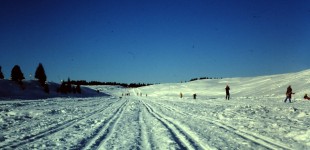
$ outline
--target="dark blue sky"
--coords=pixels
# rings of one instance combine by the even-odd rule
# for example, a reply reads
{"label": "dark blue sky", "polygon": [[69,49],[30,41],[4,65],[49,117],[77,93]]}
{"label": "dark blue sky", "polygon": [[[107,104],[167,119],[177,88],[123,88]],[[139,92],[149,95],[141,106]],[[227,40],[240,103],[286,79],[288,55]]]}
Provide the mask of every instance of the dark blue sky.
{"label": "dark blue sky", "polygon": [[161,1],[135,0],[94,0],[88,1],[70,0],[0,0],[0,64],[5,75],[8,79],[11,70],[15,64],[19,64],[25,76],[29,80],[29,74],[33,74],[40,61],[45,68],[48,80],[58,82],[69,77],[73,79],[125,82],[148,82],[152,83],[177,82],[188,80],[195,77],[232,77],[265,75],[298,71],[310,68],[310,1],[304,0],[272,0],[239,0],[235,1],[227,0],[218,1],[214,0],[177,0],[173,1],[165,0]]}

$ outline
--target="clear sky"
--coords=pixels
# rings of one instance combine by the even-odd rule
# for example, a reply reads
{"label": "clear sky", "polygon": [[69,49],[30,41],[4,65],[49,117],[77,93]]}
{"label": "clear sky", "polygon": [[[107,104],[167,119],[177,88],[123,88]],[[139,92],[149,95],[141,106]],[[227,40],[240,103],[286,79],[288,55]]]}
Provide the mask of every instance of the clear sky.
{"label": "clear sky", "polygon": [[128,83],[135,82],[159,83],[184,81],[197,77],[239,77],[265,75],[294,72],[310,68],[310,0],[177,0],[25,0],[0,0],[0,64],[7,79],[14,65],[19,64],[25,76],[29,80],[29,74],[34,74],[35,70],[40,62],[43,64],[49,81],[58,82],[62,79],[83,80],[111,81]]}

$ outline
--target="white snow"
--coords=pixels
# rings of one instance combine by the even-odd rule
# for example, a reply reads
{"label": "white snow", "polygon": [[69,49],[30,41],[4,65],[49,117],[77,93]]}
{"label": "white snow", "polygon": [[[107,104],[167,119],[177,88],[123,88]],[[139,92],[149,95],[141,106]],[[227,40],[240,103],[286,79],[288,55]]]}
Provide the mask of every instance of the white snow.
{"label": "white snow", "polygon": [[[129,89],[112,86],[96,86],[92,88],[111,95],[107,96],[80,98],[69,97],[65,98],[57,97],[44,99],[22,100],[0,100],[0,149],[230,149],[290,149],[299,150],[310,149],[310,120],[309,111],[310,101],[303,99],[303,94],[310,93],[309,84],[310,69],[301,72],[277,75],[245,78],[232,78],[205,80],[183,83],[162,84],[139,88]],[[292,86],[294,93],[292,103],[284,103],[286,89],[288,85]],[[231,100],[225,100],[225,85],[230,84],[231,92]],[[126,92],[131,92],[130,96],[121,96]],[[197,93],[197,100],[192,98],[193,93]],[[181,91],[185,97],[178,98]]]}

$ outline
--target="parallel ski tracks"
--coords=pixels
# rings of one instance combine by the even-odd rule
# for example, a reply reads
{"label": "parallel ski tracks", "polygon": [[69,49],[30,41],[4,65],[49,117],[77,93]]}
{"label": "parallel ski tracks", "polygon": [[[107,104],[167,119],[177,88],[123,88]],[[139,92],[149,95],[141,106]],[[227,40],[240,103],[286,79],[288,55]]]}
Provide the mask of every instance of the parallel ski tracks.
{"label": "parallel ski tracks", "polygon": [[143,111],[141,103],[139,103],[140,105],[139,104],[140,109],[139,114],[139,119],[140,129],[139,138],[140,142],[144,147],[145,145],[145,149],[151,149],[152,145],[152,142],[149,141],[151,141],[150,139],[151,137],[148,132],[144,132],[147,131],[147,127],[146,123],[144,119],[145,115]]}
{"label": "parallel ski tracks", "polygon": [[112,105],[116,103],[117,102],[111,102],[106,106],[102,108],[96,110],[82,116],[78,118],[71,119],[59,124],[57,124],[54,126],[40,132],[36,134],[27,136],[21,139],[13,141],[5,145],[0,146],[0,149],[8,149],[12,148],[14,149],[24,145],[38,140],[56,133],[64,130],[67,128],[71,127],[80,122],[90,117],[99,113],[101,113],[111,106]]}
{"label": "parallel ski tracks", "polygon": [[142,101],[140,101],[146,108],[148,112],[149,113],[159,121],[167,128],[173,139],[179,147],[181,149],[213,149],[207,145],[203,144],[202,143],[199,139],[199,138],[194,135],[194,133],[189,133],[191,132],[182,128],[184,127],[177,125],[179,124],[174,123],[174,120],[172,120],[169,118],[155,111],[154,110],[151,106],[147,104]]}
{"label": "parallel ski tracks", "polygon": [[84,139],[83,139],[78,147],[72,148],[73,149],[82,149],[86,150],[91,149],[97,149],[101,147],[102,146],[104,146],[105,142],[109,140],[111,133],[113,133],[116,125],[121,117],[127,105],[129,100],[125,100],[121,106],[115,111],[113,112],[111,116],[101,123],[99,127],[91,134],[91,136]]}
{"label": "parallel ski tracks", "polygon": [[276,141],[268,137],[260,135],[256,133],[253,133],[249,131],[237,129],[231,126],[216,120],[206,117],[196,117],[192,114],[188,113],[182,111],[182,112],[174,108],[160,104],[161,103],[155,103],[158,105],[163,108],[165,108],[174,112],[176,112],[180,114],[185,116],[185,115],[194,117],[200,120],[210,123],[219,127],[235,134],[243,138],[253,142],[264,147],[268,149],[284,149],[289,150],[293,149],[287,146],[283,143],[278,141]]}
{"label": "parallel ski tracks", "polygon": [[[181,149],[215,149],[203,142],[197,134],[189,129],[186,124],[182,123],[179,121],[160,111],[159,108],[164,108],[168,110],[179,114],[183,116],[190,116],[202,121],[216,126],[228,132],[238,136],[257,145],[259,145],[268,149],[293,149],[281,142],[259,134],[244,130],[241,130],[217,120],[211,118],[196,116],[193,114],[179,110],[170,106],[165,105],[153,101],[150,103],[141,99],[139,100],[139,117],[138,119],[140,127],[140,133],[136,140],[136,141],[142,147],[137,147],[137,149],[143,148],[147,149],[151,149],[157,145],[152,142],[152,134],[146,131],[150,125],[143,119],[147,117],[151,117],[157,120],[161,125],[167,129],[168,133],[178,146]],[[125,115],[125,111],[131,99],[122,99],[117,101],[111,102],[104,106],[80,117],[66,121],[44,130],[36,134],[30,135],[21,139],[13,141],[5,145],[0,146],[0,149],[11,149],[20,148],[25,145],[36,141],[62,131],[66,130],[75,125],[84,121],[89,118],[104,112],[110,111],[108,116],[104,118],[92,132],[89,136],[83,138],[77,145],[70,148],[71,149],[82,149],[86,150],[91,149],[99,149],[104,148],[109,140],[113,140],[111,135],[115,132],[117,126],[121,121],[123,115]]]}

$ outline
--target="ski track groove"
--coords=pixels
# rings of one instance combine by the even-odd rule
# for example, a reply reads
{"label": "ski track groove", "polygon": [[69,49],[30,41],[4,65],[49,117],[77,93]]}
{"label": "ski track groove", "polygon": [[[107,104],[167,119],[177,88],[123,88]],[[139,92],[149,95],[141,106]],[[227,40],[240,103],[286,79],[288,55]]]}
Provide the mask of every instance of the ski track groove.
{"label": "ski track groove", "polygon": [[[138,148],[137,146],[137,149],[139,150],[144,148],[140,148],[144,145],[140,145],[144,142],[144,140],[142,136],[144,134],[142,129],[144,124],[143,119],[141,119],[142,117],[141,111],[141,107],[139,107],[138,121],[140,126],[139,135],[137,139],[136,140]],[[139,104],[140,106],[140,103]]]}
{"label": "ski track groove", "polygon": [[34,135],[25,136],[24,138],[20,140],[16,140],[9,143],[0,147],[0,149],[8,148],[12,148],[14,149],[24,145],[35,141],[61,131],[66,129],[81,121],[86,119],[91,116],[101,112],[103,111],[118,101],[114,102],[109,103],[107,107],[101,108],[90,113],[86,114],[81,117],[69,120],[62,123],[49,128],[38,133]]}
{"label": "ski track groove", "polygon": [[100,126],[95,130],[91,136],[82,140],[79,147],[72,149],[85,149],[83,150],[90,149],[97,149],[104,144],[105,141],[108,141],[110,136],[113,131],[115,126],[121,117],[124,111],[124,109],[127,105],[129,101],[130,100],[125,100],[125,101],[109,118],[102,122]]}
{"label": "ski track groove", "polygon": [[179,147],[180,145],[180,149],[212,149],[208,146],[203,146],[196,140],[184,130],[182,128],[171,121],[166,117],[164,117],[157,112],[155,112],[153,108],[149,105],[143,102],[142,102],[145,107],[146,107],[147,111],[164,125],[168,130],[172,136],[172,137],[178,145]]}
{"label": "ski track groove", "polygon": [[145,115],[144,117],[145,113],[143,112],[147,111],[145,107],[144,108],[141,100],[139,101],[140,109],[139,116],[142,116],[139,119],[139,123],[141,126],[141,133],[142,139],[141,143],[143,143],[143,146],[146,146],[141,148],[148,149],[152,149],[153,145],[152,141],[151,143],[150,140],[151,142],[151,137],[148,132],[145,132],[149,130],[147,130],[147,126],[145,120],[144,121]]}
{"label": "ski track groove", "polygon": [[[292,148],[287,147],[285,144],[278,141],[276,141],[268,137],[263,136],[256,133],[253,133],[249,131],[244,130],[240,130],[233,127],[222,122],[218,121],[205,117],[204,118],[198,117],[194,117],[201,120],[206,121],[219,127],[228,131],[235,133],[235,134],[240,136],[257,144],[269,149],[283,149],[292,150]],[[159,103],[153,102],[154,103],[155,103],[161,107],[163,107],[170,110],[171,111],[176,112],[180,114],[190,116],[194,116],[191,114],[182,112],[177,109],[170,107],[164,105]]]}

